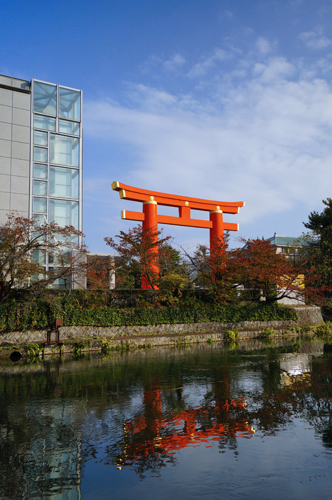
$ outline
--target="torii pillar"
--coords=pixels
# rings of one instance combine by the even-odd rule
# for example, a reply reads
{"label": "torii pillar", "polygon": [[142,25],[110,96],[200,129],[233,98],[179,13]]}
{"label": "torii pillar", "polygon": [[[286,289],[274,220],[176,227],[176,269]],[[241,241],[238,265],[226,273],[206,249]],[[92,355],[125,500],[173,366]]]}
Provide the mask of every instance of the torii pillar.
{"label": "torii pillar", "polygon": [[[158,257],[158,229],[157,206],[157,202],[151,199],[143,202],[143,210],[144,218],[142,224],[143,234],[145,230],[149,230],[153,235],[153,242],[156,245],[150,250],[151,258],[151,262],[150,266],[151,270],[154,275],[158,276],[159,272]],[[141,289],[151,289],[151,286],[148,281],[144,273],[141,280]]]}
{"label": "torii pillar", "polygon": [[[143,206],[142,212],[136,212],[123,210],[121,214],[121,218],[126,220],[141,221],[143,229],[151,230],[156,236],[156,244],[158,241],[158,224],[168,224],[182,226],[204,228],[210,229],[210,252],[212,253],[218,243],[223,243],[224,239],[224,231],[238,231],[239,227],[238,224],[223,222],[223,213],[232,214],[238,214],[240,207],[244,207],[244,202],[226,202],[200,199],[151,191],[130,186],[114,181],[112,184],[112,189],[119,192],[120,198],[135,201],[142,202]],[[159,215],[157,212],[157,205],[166,206],[170,206],[178,208],[179,217]],[[191,219],[191,209],[197,210],[208,211],[210,220]],[[152,267],[155,273],[158,273],[158,248],[157,243],[151,251]],[[143,275],[141,288],[145,289],[152,288]]]}
{"label": "torii pillar", "polygon": [[210,250],[213,250],[217,242],[224,242],[224,233],[223,216],[223,212],[218,205],[217,210],[211,211],[210,212],[210,220],[212,224],[212,226],[210,229]]}

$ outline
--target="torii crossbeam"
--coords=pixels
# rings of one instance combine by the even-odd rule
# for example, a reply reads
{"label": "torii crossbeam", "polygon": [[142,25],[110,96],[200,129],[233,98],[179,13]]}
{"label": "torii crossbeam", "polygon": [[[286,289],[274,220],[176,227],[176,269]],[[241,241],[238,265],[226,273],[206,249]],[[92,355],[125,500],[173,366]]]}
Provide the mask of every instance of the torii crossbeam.
{"label": "torii crossbeam", "polygon": [[[170,194],[137,188],[114,181],[112,184],[112,189],[119,192],[120,198],[132,201],[143,202],[143,212],[138,212],[123,210],[121,213],[121,218],[126,220],[141,221],[143,229],[149,229],[158,233],[158,224],[166,224],[210,229],[210,249],[212,250],[215,241],[224,239],[224,230],[231,231],[238,231],[239,227],[237,223],[228,223],[223,221],[223,213],[231,214],[235,214],[239,213],[239,209],[244,206],[244,202],[230,202],[207,200]],[[169,206],[178,208],[179,213],[178,217],[172,216],[161,215],[157,213],[157,205],[165,206]],[[209,220],[191,219],[191,209],[206,211],[210,214]],[[150,288],[145,281],[142,280],[142,288]]]}

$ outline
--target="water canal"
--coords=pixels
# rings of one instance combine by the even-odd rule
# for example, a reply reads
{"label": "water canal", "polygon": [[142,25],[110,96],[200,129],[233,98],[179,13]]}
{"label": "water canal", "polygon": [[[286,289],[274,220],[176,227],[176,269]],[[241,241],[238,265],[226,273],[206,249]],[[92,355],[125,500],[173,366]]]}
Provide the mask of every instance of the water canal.
{"label": "water canal", "polygon": [[332,356],[323,341],[312,341],[301,339],[277,346],[271,340],[259,351],[254,342],[246,347],[212,345],[175,349],[155,349],[68,360],[51,360],[29,363],[0,364],[0,496],[1,500],[34,499],[162,499],[292,499],[330,499],[332,483],[332,421],[331,417],[332,379]]}

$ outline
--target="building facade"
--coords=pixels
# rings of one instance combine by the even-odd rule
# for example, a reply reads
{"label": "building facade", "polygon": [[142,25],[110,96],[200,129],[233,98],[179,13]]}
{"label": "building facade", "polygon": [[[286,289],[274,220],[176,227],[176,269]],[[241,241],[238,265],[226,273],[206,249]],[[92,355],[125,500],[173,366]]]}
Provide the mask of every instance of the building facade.
{"label": "building facade", "polygon": [[[33,79],[28,81],[0,75],[0,224],[5,222],[8,214],[13,212],[24,217],[33,218],[40,224],[55,222],[61,226],[71,225],[82,232],[82,91]],[[54,265],[51,255],[39,254],[33,257],[37,258],[47,271]],[[72,243],[80,244],[79,238],[75,236]],[[68,286],[59,282],[58,286]]]}
{"label": "building facade", "polygon": [[60,226],[71,225],[82,231],[82,91],[37,80],[27,81],[0,75],[0,224],[5,221],[8,213],[14,212],[25,217],[33,218],[41,222],[57,222]]}
{"label": "building facade", "polygon": [[272,237],[266,239],[271,242],[270,243],[276,247],[276,253],[278,254],[283,253],[286,257],[295,261],[297,257],[299,248],[301,244],[301,238],[298,237],[280,236],[275,233]]}

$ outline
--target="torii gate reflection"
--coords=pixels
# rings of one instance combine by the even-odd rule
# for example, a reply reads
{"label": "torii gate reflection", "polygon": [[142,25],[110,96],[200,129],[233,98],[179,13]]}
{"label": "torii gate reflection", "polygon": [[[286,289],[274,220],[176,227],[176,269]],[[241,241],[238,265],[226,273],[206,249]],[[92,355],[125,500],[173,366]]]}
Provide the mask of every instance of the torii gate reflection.
{"label": "torii gate reflection", "polygon": [[250,438],[256,431],[246,422],[246,402],[244,398],[231,398],[227,389],[224,400],[216,390],[214,403],[209,403],[203,406],[185,409],[179,411],[167,412],[162,412],[162,391],[158,382],[152,387],[144,387],[144,416],[124,421],[123,429],[124,433],[122,448],[122,453],[112,460],[119,470],[124,466],[130,466],[135,462],[145,461],[151,455],[175,455],[178,450],[188,447],[198,447],[204,443],[207,448],[212,447],[212,442],[217,442],[228,437],[235,439],[242,438]]}
{"label": "torii gate reflection", "polygon": [[[231,231],[238,231],[238,224],[234,223],[228,223],[223,221],[223,213],[231,214],[235,214],[239,213],[239,209],[244,206],[244,202],[226,202],[200,199],[175,195],[142,189],[130,186],[114,181],[112,184],[112,189],[119,192],[120,198],[132,201],[143,202],[143,212],[136,212],[123,210],[121,214],[121,218],[126,220],[141,221],[143,229],[152,230],[154,234],[158,235],[158,224],[166,224],[210,229],[210,251],[212,252],[216,241],[224,242],[224,230]],[[168,206],[178,208],[179,213],[178,217],[162,215],[157,214],[157,205]],[[209,220],[191,219],[191,209],[197,210],[208,211],[210,215]],[[142,279],[142,288],[147,289],[151,287],[146,280]],[[157,255],[155,255],[154,271],[158,272],[158,268]]]}

